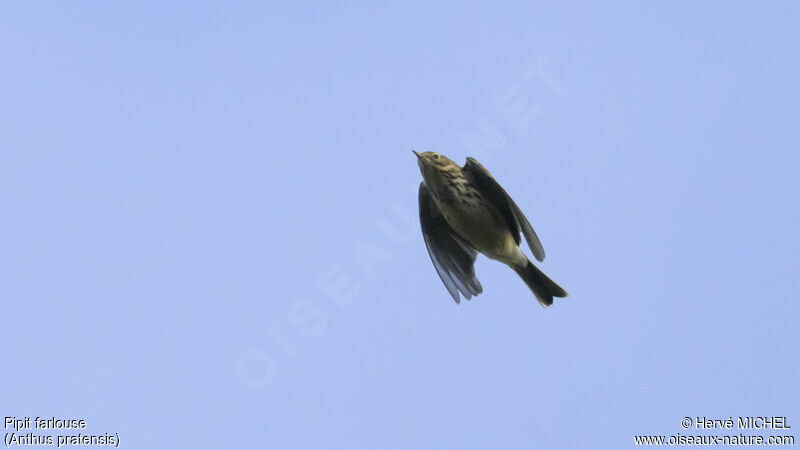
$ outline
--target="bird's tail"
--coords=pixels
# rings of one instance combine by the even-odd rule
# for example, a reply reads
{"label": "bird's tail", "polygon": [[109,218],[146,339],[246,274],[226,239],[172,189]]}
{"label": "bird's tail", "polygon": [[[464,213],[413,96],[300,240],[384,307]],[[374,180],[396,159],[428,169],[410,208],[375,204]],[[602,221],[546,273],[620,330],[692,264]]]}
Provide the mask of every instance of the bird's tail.
{"label": "bird's tail", "polygon": [[511,266],[523,280],[531,290],[541,305],[545,307],[552,305],[553,301],[553,297],[563,298],[568,296],[566,291],[548,277],[531,262],[528,260],[526,266]]}

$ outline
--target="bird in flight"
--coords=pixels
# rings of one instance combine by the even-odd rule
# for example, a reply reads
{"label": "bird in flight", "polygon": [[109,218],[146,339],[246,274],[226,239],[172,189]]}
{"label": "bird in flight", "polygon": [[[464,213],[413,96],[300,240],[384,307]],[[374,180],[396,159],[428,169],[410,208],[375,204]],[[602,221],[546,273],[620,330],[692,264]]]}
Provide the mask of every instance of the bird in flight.
{"label": "bird in flight", "polygon": [[482,287],[475,274],[474,263],[479,252],[512,268],[526,283],[542,306],[551,306],[554,297],[567,297],[567,292],[548,277],[531,262],[519,247],[523,234],[536,260],[543,261],[545,254],[538,237],[522,211],[488,171],[475,159],[468,157],[463,168],[443,155],[435,152],[418,153],[414,150],[423,178],[419,188],[419,209],[422,232],[429,255],[439,276],[456,303],[460,303],[459,291],[467,300],[481,293]]}

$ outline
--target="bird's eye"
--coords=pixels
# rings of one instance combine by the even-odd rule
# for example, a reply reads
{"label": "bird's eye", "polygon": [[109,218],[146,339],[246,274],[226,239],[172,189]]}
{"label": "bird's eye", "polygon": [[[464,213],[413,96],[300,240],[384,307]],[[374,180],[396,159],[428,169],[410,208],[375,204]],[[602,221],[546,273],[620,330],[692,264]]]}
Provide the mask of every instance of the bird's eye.
{"label": "bird's eye", "polygon": [[434,152],[433,158],[435,159],[439,159],[439,154],[435,153]]}

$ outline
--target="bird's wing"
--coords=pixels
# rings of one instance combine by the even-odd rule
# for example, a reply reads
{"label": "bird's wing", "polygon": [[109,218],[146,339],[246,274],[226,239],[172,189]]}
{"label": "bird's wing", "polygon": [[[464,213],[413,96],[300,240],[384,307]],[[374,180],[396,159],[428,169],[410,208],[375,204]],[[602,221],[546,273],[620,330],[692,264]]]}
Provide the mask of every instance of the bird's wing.
{"label": "bird's wing", "polygon": [[474,262],[478,253],[459,238],[445,220],[425,185],[421,182],[419,190],[419,207],[421,228],[427,249],[431,259],[439,276],[456,303],[460,303],[459,291],[468,299],[482,292],[482,287],[475,275]]}
{"label": "bird's wing", "polygon": [[464,174],[481,193],[487,197],[489,201],[496,205],[501,211],[508,224],[517,244],[521,243],[520,230],[524,236],[535,258],[539,261],[543,261],[545,254],[543,247],[537,235],[528,220],[513,200],[486,169],[474,158],[468,157],[463,169]]}

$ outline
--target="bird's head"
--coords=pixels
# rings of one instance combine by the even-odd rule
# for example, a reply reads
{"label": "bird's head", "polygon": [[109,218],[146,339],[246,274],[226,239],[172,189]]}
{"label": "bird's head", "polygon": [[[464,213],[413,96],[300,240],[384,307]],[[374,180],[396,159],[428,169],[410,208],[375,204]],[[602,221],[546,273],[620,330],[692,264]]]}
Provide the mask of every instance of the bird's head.
{"label": "bird's head", "polygon": [[421,153],[411,150],[417,157],[419,167],[426,185],[433,188],[443,182],[444,173],[460,172],[461,168],[453,161],[441,154],[429,151]]}

